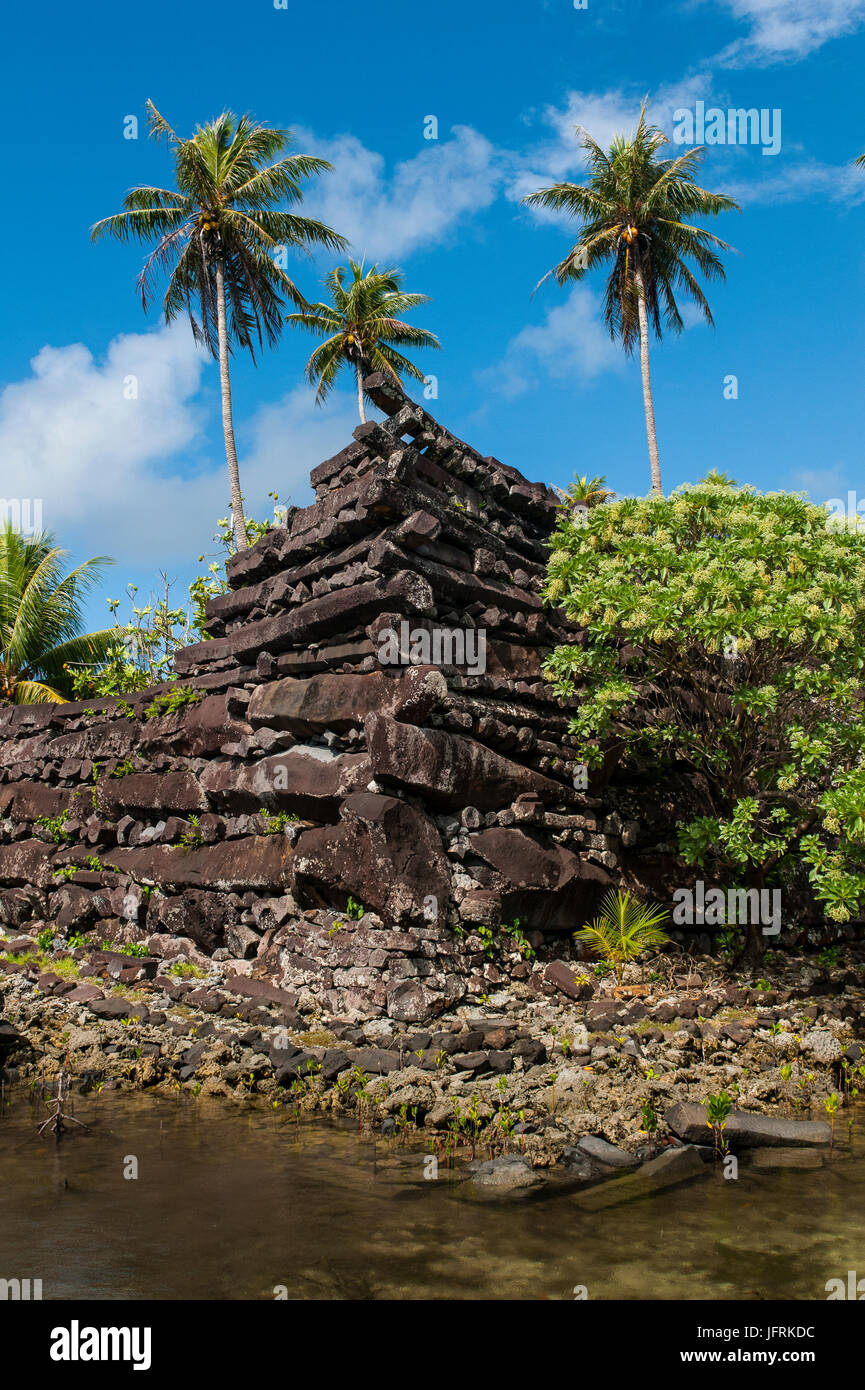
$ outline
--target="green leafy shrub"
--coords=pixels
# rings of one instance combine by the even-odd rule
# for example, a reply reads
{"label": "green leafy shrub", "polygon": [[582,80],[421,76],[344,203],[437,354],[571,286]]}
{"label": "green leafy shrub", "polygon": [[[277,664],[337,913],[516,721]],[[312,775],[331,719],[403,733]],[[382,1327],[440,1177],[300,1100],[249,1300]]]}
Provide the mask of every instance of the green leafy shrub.
{"label": "green leafy shrub", "polygon": [[[580,697],[570,728],[579,740],[574,757],[596,767],[614,742],[624,766],[687,767],[702,780],[711,812],[679,823],[680,851],[688,863],[707,869],[731,887],[758,888],[787,879],[803,859],[816,897],[835,921],[848,921],[865,895],[865,657],[865,535],[833,527],[826,510],[786,491],[768,494],[716,480],[679,488],[668,497],[630,498],[589,509],[578,527],[563,509],[553,541],[545,595],[588,631],[584,646],[559,646],[544,668],[561,696]],[[747,956],[758,961],[764,946],[760,923],[749,924]]]}

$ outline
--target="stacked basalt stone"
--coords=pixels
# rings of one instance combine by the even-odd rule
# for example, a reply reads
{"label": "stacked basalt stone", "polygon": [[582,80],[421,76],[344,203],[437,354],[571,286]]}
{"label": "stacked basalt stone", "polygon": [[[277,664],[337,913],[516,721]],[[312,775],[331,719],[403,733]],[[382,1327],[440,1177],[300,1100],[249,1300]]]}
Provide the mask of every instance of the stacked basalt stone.
{"label": "stacked basalt stone", "polygon": [[[367,377],[365,390],[387,418],[355,429],[354,442],[311,474],[317,499],[228,563],[230,591],[207,604],[209,639],[178,653],[177,680],[195,700],[160,715],[153,701],[166,685],[119,702],[10,708],[0,713],[0,918],[19,928],[44,919],[67,929],[129,922],[145,932],[187,936],[208,953],[223,948],[286,984],[324,982],[332,1006],[342,990],[369,1006],[405,1010],[391,996],[425,993],[432,1013],[481,977],[470,928],[520,921],[523,931],[573,931],[619,878],[622,819],[598,817],[598,802],[574,787],[578,767],[565,709],[542,677],[542,659],[558,642],[580,640],[561,614],[543,607],[540,593],[559,497],[457,439],[383,376]],[[369,930],[352,918],[334,935],[328,909],[345,910],[349,896],[380,920]]]}

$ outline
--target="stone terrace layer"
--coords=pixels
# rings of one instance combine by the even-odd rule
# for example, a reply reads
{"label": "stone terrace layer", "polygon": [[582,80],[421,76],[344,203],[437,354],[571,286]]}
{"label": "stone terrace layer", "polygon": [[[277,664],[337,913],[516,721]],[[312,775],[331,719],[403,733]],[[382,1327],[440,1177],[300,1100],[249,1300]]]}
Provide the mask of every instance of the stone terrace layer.
{"label": "stone terrace layer", "polygon": [[[207,604],[208,639],[176,656],[177,682],[121,700],[0,710],[0,919],[17,928],[50,921],[67,930],[173,935],[243,962],[243,969],[326,992],[329,1008],[419,1008],[421,1017],[486,987],[476,928],[514,923],[529,932],[571,931],[585,921],[606,889],[620,881],[622,845],[634,831],[574,786],[575,763],[568,713],[541,675],[543,658],[557,642],[578,638],[561,613],[543,607],[540,592],[559,499],[550,489],[462,443],[382,376],[372,376],[365,389],[387,418],[356,428],[353,442],[311,474],[317,498],[228,564],[230,590]],[[350,899],[362,905],[372,926],[334,941],[319,926],[321,910],[345,911]],[[173,708],[157,703],[173,689]]]}

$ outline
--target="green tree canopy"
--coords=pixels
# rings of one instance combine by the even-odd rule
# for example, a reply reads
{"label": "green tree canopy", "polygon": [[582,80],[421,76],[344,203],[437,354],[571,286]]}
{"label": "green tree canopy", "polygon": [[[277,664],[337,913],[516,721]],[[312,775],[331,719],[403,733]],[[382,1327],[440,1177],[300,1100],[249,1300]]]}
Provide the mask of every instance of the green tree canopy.
{"label": "green tree canopy", "polygon": [[366,371],[382,371],[399,383],[401,374],[424,380],[424,373],[398,349],[440,348],[440,343],[434,334],[404,322],[399,316],[430,299],[427,295],[403,291],[403,274],[395,268],[380,270],[374,265],[365,272],[362,264],[350,260],[351,280],[346,284],[346,267],[336,267],[324,281],[331,303],[318,302],[288,316],[286,321],[325,339],[311,354],[306,366],[307,377],[316,387],[316,403],[321,404],[333,386],[342,368],[347,365],[355,372],[360,419],[365,420],[362,380]]}
{"label": "green tree canopy", "polygon": [[15,703],[61,702],[72,696],[72,664],[104,660],[113,640],[111,629],[83,634],[83,601],[111,562],[106,556],[88,560],[65,574],[63,565],[68,553],[56,546],[53,536],[43,533],[24,537],[7,521],[0,530],[0,699]]}
{"label": "green tree canopy", "polygon": [[[627,499],[591,509],[578,526],[563,509],[549,564],[546,597],[586,629],[585,643],[559,647],[547,661],[547,672],[560,696],[579,695],[580,706],[570,726],[581,742],[577,757],[597,767],[604,748],[616,747],[622,760],[674,767],[692,775],[705,798],[706,814],[679,825],[680,852],[688,864],[708,868],[731,887],[784,883],[804,860],[816,897],[837,922],[849,919],[865,892],[865,536],[829,525],[826,509],[787,492],[764,494],[723,481],[679,488],[668,498]],[[758,927],[749,932],[748,955],[754,959],[763,949]]]}

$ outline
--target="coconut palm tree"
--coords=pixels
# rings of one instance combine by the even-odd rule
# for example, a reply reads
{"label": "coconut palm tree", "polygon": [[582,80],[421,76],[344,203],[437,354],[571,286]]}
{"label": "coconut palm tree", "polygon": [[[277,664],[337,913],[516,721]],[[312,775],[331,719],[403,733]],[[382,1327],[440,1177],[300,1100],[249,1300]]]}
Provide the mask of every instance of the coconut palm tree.
{"label": "coconut palm tree", "polygon": [[361,263],[350,260],[351,281],[346,285],[347,268],[340,266],[329,273],[324,281],[331,303],[314,303],[287,317],[287,321],[325,339],[311,355],[306,365],[307,379],[316,386],[316,404],[322,404],[343,366],[349,365],[355,372],[360,420],[365,421],[363,378],[368,370],[381,370],[400,384],[400,373],[422,380],[424,375],[398,348],[440,348],[440,341],[431,333],[406,323],[397,316],[429,300],[429,296],[403,291],[403,273],[394,267],[379,271],[375,264],[365,273]]}
{"label": "coconut palm tree", "polygon": [[284,297],[300,308],[306,300],[279,262],[291,247],[308,253],[311,245],[342,251],[346,240],[320,222],[289,211],[303,200],[302,181],[333,167],[326,161],[306,154],[287,154],[269,164],[291,145],[291,133],[255,124],[251,117],[225,112],[187,139],[181,138],[148,100],[150,134],[166,138],[174,151],[176,190],[142,186],[132,189],[124,199],[124,211],[97,222],[90,233],[94,241],[107,234],[121,241],[157,242],[137,279],[145,311],[152,300],[158,275],[170,271],[162,308],[168,324],[181,313],[188,314],[194,335],[219,362],[223,425],[236,549],[245,550],[248,546],[233,424],[229,356],[234,345],[249,350],[254,361],[256,346],[275,343],[283,326]]}
{"label": "coconut palm tree", "polygon": [[526,196],[524,203],[566,213],[581,220],[578,239],[565,258],[548,273],[561,285],[580,278],[599,265],[609,265],[603,314],[612,338],[620,338],[628,355],[639,342],[646,425],[653,490],[660,495],[662,489],[649,364],[649,325],[661,339],[661,308],[667,327],[679,332],[684,327],[675,296],[681,292],[695,302],[708,323],[714,323],[704,291],[687,263],[690,259],[707,280],[726,278],[718,252],[732,249],[717,237],[689,221],[739,208],[732,198],[704,191],[694,180],[704,149],[696,146],[674,159],[658,159],[658,153],[669,141],[665,133],[648,123],[644,102],[634,137],[616,136],[607,152],[581,127],[576,127],[587,157],[589,176],[587,184],[560,183]]}
{"label": "coconut palm tree", "polygon": [[603,900],[600,913],[593,921],[574,933],[575,939],[583,942],[612,964],[616,974],[617,985],[621,985],[622,970],[624,965],[634,960],[645,951],[659,948],[671,940],[659,925],[670,915],[662,908],[650,906],[632,898],[630,892],[623,893],[611,890]]}
{"label": "coconut palm tree", "polygon": [[595,475],[591,477],[583,475],[577,477],[568,485],[567,490],[563,495],[567,498],[567,504],[581,506],[589,509],[605,503],[616,496],[615,492],[608,487],[605,475]]}
{"label": "coconut palm tree", "polygon": [[16,703],[64,702],[72,694],[72,680],[68,667],[78,663],[91,663],[105,660],[115,635],[111,629],[83,634],[82,601],[111,561],[106,556],[87,560],[65,575],[63,571],[67,552],[57,547],[51,534],[40,533],[25,538],[7,521],[0,530],[0,701]]}

